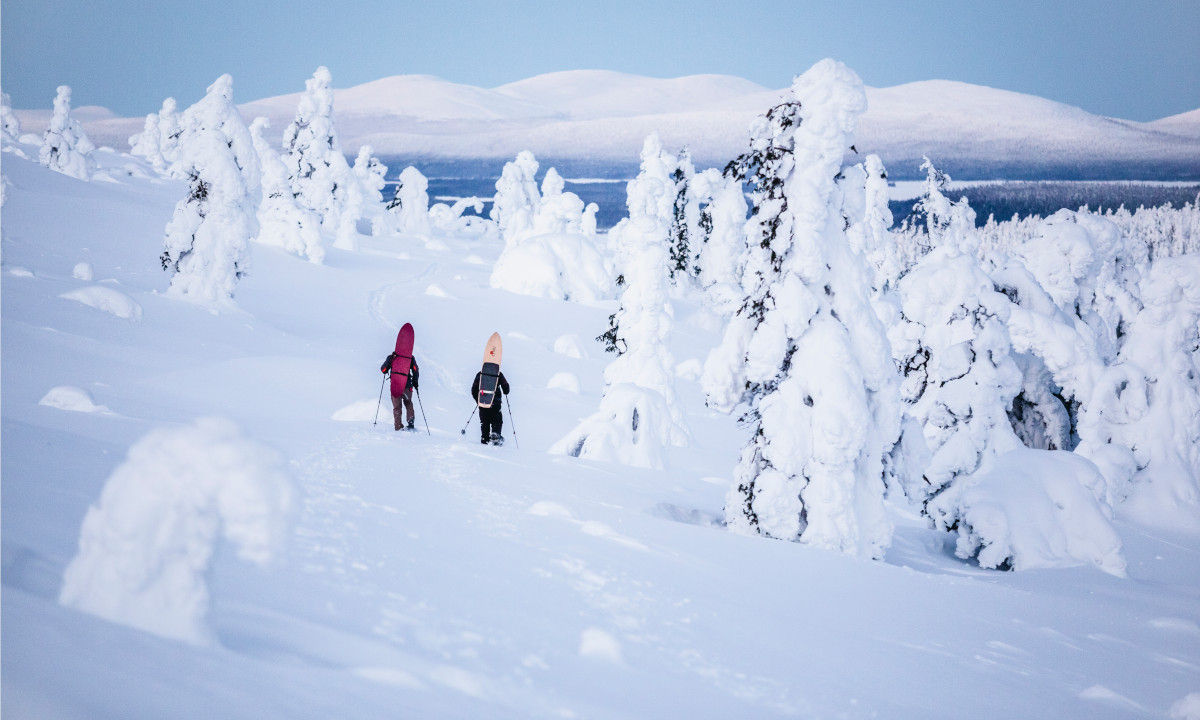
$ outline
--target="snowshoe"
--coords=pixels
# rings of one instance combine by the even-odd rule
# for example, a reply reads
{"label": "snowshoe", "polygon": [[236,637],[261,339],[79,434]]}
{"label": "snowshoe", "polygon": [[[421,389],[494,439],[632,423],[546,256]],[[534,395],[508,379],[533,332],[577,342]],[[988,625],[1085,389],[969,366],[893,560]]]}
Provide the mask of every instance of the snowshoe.
{"label": "snowshoe", "polygon": [[504,444],[504,440],[503,436],[498,433],[492,433],[490,444],[497,446],[501,446]]}

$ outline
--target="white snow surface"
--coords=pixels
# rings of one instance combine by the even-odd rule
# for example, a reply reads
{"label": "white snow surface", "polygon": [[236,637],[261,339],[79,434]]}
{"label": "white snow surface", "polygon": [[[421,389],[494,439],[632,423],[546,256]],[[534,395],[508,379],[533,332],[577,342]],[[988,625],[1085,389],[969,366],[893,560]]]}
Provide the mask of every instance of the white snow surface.
{"label": "white snow surface", "polygon": [[80,388],[72,386],[57,386],[50,389],[37,404],[71,412],[93,413],[98,412],[107,412],[108,408],[102,405],[97,405],[91,395],[86,391]]}
{"label": "white snow surface", "polygon": [[142,308],[137,302],[124,293],[111,287],[100,285],[92,285],[63,293],[60,297],[78,302],[122,319],[139,320],[142,315]]}
{"label": "white snow surface", "polygon": [[[462,236],[432,248],[413,238],[362,238],[359,253],[331,247],[322,266],[267,245],[249,244],[250,272],[239,281],[236,309],[218,314],[165,296],[171,278],[161,270],[162,230],[187,185],[157,178],[145,163],[98,149],[94,160],[119,183],[82,183],[6,153],[3,172],[12,182],[3,210],[2,357],[2,687],[5,717],[327,718],[756,717],[929,718],[932,707],[972,719],[1195,717],[1200,661],[1196,592],[1200,579],[1196,537],[1168,527],[1149,529],[1120,514],[1110,522],[1123,544],[1125,579],[1085,565],[1004,573],[958,560],[951,536],[931,530],[901,496],[885,506],[895,536],[881,563],[859,560],[800,544],[730,533],[717,522],[747,428],[705,407],[702,387],[681,374],[675,393],[693,438],[688,448],[665,447],[666,470],[549,455],[548,447],[599,403],[607,355],[597,349],[575,359],[553,352],[557,337],[600,333],[616,303],[586,304],[500,292],[488,284],[499,243]],[[379,367],[402,323],[413,322],[431,437],[330,418],[333,408],[364,407],[379,392]],[[483,342],[497,328],[505,334],[504,370],[514,389],[504,448],[483,447],[459,436]],[[57,297],[79,287],[67,273],[85,250],[89,259],[145,312],[140,323],[122,322]],[[296,487],[294,525],[281,527],[268,492],[220,508],[218,476],[277,478],[283,466]],[[706,305],[681,298],[667,340],[673,358],[704,357],[717,340]],[[56,412],[37,405],[47,389],[67,383],[100,391],[111,413]],[[112,583],[62,582],[93,504],[84,539],[104,536],[87,568],[131,571]],[[169,596],[171,601],[137,617],[167,619],[151,628],[205,643],[174,642],[127,625],[136,603]],[[110,602],[112,622],[58,603],[68,587]],[[1157,279],[1153,313],[1165,313],[1180,269]],[[547,379],[566,370],[585,380],[578,395],[544,387]],[[259,560],[276,531],[283,544],[270,565],[242,562],[237,549]],[[240,434],[199,423],[195,419],[216,414],[232,419]],[[158,527],[164,546],[139,533]],[[435,282],[450,298],[423,294]],[[249,481],[241,489],[279,486]],[[20,266],[37,279],[11,275]]]}

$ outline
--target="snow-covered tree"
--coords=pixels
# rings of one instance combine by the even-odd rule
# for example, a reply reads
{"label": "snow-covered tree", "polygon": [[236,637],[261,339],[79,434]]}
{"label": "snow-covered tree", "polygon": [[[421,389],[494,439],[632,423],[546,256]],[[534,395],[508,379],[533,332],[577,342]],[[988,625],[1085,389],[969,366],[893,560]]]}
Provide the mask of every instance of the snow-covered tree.
{"label": "snow-covered tree", "polygon": [[360,149],[352,169],[359,186],[363,207],[361,217],[370,222],[373,235],[379,230],[385,209],[383,202],[383,190],[386,184],[387,166],[373,155],[373,147],[364,144]]}
{"label": "snow-covered tree", "polygon": [[506,163],[496,184],[496,192],[490,215],[491,219],[497,223],[501,236],[507,247],[529,235],[533,229],[533,222],[540,205],[540,195],[535,179],[539,163],[530,151],[521,151],[514,160]]}
{"label": "snow-covered tree", "polygon": [[295,119],[285,130],[282,141],[283,159],[289,170],[293,192],[301,205],[316,213],[321,220],[323,230],[335,236],[335,247],[353,250],[356,246],[358,216],[354,208],[362,206],[356,178],[341,149],[333,119],[333,101],[332,78],[328,69],[322,66],[317,69],[312,78],[306,81],[306,90],[301,96]]}
{"label": "snow-covered tree", "polygon": [[[544,199],[534,180],[538,164],[532,153],[523,150],[514,161],[506,164],[499,180],[491,214],[506,245],[494,267],[490,280],[491,287],[539,297],[593,302],[608,296],[611,280],[608,266],[596,247],[594,234],[584,234],[586,210],[577,196],[563,191],[564,181],[553,168],[547,174],[543,185],[548,197]],[[594,231],[594,210],[591,227]]]}
{"label": "snow-covered tree", "polygon": [[89,180],[94,163],[91,154],[95,148],[78,122],[70,116],[71,88],[65,85],[58,87],[52,116],[43,137],[42,145],[39,154],[39,162],[47,168],[81,180]]}
{"label": "snow-covered tree", "polygon": [[386,207],[387,216],[385,219],[390,232],[396,232],[414,235],[429,236],[431,228],[429,214],[428,181],[414,166],[408,166],[402,171],[393,197]]}
{"label": "snow-covered tree", "polygon": [[18,119],[12,109],[10,99],[8,93],[0,93],[0,133],[4,140],[11,142],[17,142],[20,135],[20,124]]}
{"label": "snow-covered tree", "polygon": [[137,157],[141,157],[151,164],[155,171],[162,173],[166,171],[168,165],[161,148],[162,135],[159,124],[159,117],[157,113],[151,113],[146,116],[142,132],[130,137],[128,141],[131,147],[131,154]]}
{"label": "snow-covered tree", "polygon": [[745,301],[706,364],[703,384],[709,389],[710,404],[726,410],[743,401],[750,406],[743,419],[754,427],[753,438],[743,451],[726,504],[726,520],[734,531],[752,532],[874,558],[881,557],[891,538],[891,525],[884,511],[883,459],[898,435],[899,413],[894,367],[885,333],[870,305],[871,275],[865,260],[852,248],[845,235],[837,178],[859,116],[867,109],[862,81],[842,63],[824,59],[795,80],[789,98],[752,124],[750,150],[733,162],[733,171],[751,187],[753,215],[747,226],[749,252],[743,278]]}
{"label": "snow-covered tree", "polygon": [[[540,198],[534,215],[530,234],[534,236],[548,234],[586,234],[583,229],[585,208],[583,201],[575,194],[565,191],[565,182],[554,168],[548,168],[541,186]],[[594,228],[590,235],[595,234]]]}
{"label": "snow-covered tree", "polygon": [[628,183],[627,198],[629,217],[613,230],[621,247],[621,270],[626,282],[616,315],[621,328],[620,345],[622,352],[605,370],[605,389],[599,409],[552,447],[551,452],[579,457],[622,462],[637,466],[659,468],[664,467],[666,446],[684,444],[687,437],[679,411],[674,407],[673,364],[665,343],[669,331],[670,315],[667,303],[669,226],[658,212],[661,197],[673,194],[673,185],[663,183],[660,178],[642,174]]}
{"label": "snow-covered tree", "polygon": [[256,240],[261,243],[280,247],[290,253],[303,257],[316,264],[323,263],[325,251],[320,230],[320,222],[315,213],[299,205],[293,196],[287,167],[279,156],[261,134],[269,125],[267,118],[259,117],[249,126],[252,138],[262,172],[262,200],[257,211],[259,230]]}
{"label": "snow-covered tree", "polygon": [[160,134],[159,149],[170,168],[178,158],[179,144],[182,133],[181,120],[176,101],[173,97],[167,97],[163,102],[158,115],[158,125]]}
{"label": "snow-covered tree", "polygon": [[1200,530],[1200,254],[1157,259],[1150,267],[1140,286],[1144,308],[1129,324],[1127,337],[1119,358],[1127,371],[1120,394],[1112,398],[1129,421],[1108,427],[1112,440],[1133,450],[1137,470],[1122,510],[1145,524]]}
{"label": "snow-covered tree", "polygon": [[896,238],[889,231],[894,221],[888,205],[889,197],[886,171],[878,155],[869,154],[862,163],[845,169],[841,183],[844,190],[843,214],[849,224],[847,235],[853,247],[864,255],[874,272],[873,288],[877,294],[885,292],[899,278],[902,268]]}
{"label": "snow-covered tree", "polygon": [[232,77],[223,74],[208,88],[206,96],[184,112],[177,165],[186,172],[189,182],[188,195],[176,205],[174,215],[166,227],[165,249],[160,258],[164,270],[173,273],[169,293],[204,303],[217,304],[228,302],[246,267],[248,241],[258,233],[256,214],[260,181],[259,161],[250,133],[232,101]]}
{"label": "snow-covered tree", "polygon": [[702,210],[703,243],[698,256],[699,278],[714,309],[722,316],[731,316],[740,305],[743,297],[740,285],[746,252],[745,227],[748,209],[742,183],[735,178],[725,176],[715,169],[709,169],[696,176],[692,187],[709,200]]}
{"label": "snow-covered tree", "polygon": [[685,148],[676,159],[671,173],[674,189],[670,229],[670,278],[677,284],[694,275],[697,269],[695,257],[700,239],[697,232],[699,225],[700,203],[692,187],[695,168]]}

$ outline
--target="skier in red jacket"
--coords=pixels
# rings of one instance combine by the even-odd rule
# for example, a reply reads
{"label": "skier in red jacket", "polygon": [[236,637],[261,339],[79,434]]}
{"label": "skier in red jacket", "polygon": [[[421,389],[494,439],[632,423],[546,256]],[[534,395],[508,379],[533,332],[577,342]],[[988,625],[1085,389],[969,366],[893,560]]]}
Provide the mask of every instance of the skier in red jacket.
{"label": "skier in red jacket", "polygon": [[[415,410],[412,398],[413,392],[418,387],[419,373],[419,368],[414,355],[412,359],[404,394],[391,396],[393,407],[394,429],[398,431],[405,428],[415,430]],[[397,354],[393,352],[386,358],[381,367],[381,372],[387,375]],[[407,423],[402,422],[403,418],[402,410],[407,413]]]}

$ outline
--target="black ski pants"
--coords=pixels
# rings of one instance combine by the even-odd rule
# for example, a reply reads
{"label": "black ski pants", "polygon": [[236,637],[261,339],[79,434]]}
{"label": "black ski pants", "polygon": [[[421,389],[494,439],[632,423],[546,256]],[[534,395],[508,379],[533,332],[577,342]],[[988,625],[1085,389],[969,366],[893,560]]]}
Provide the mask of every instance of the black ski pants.
{"label": "black ski pants", "polygon": [[498,394],[491,408],[480,408],[479,413],[481,432],[481,442],[488,442],[493,434],[498,435],[502,434],[503,419],[502,415],[501,406],[502,397]]}

